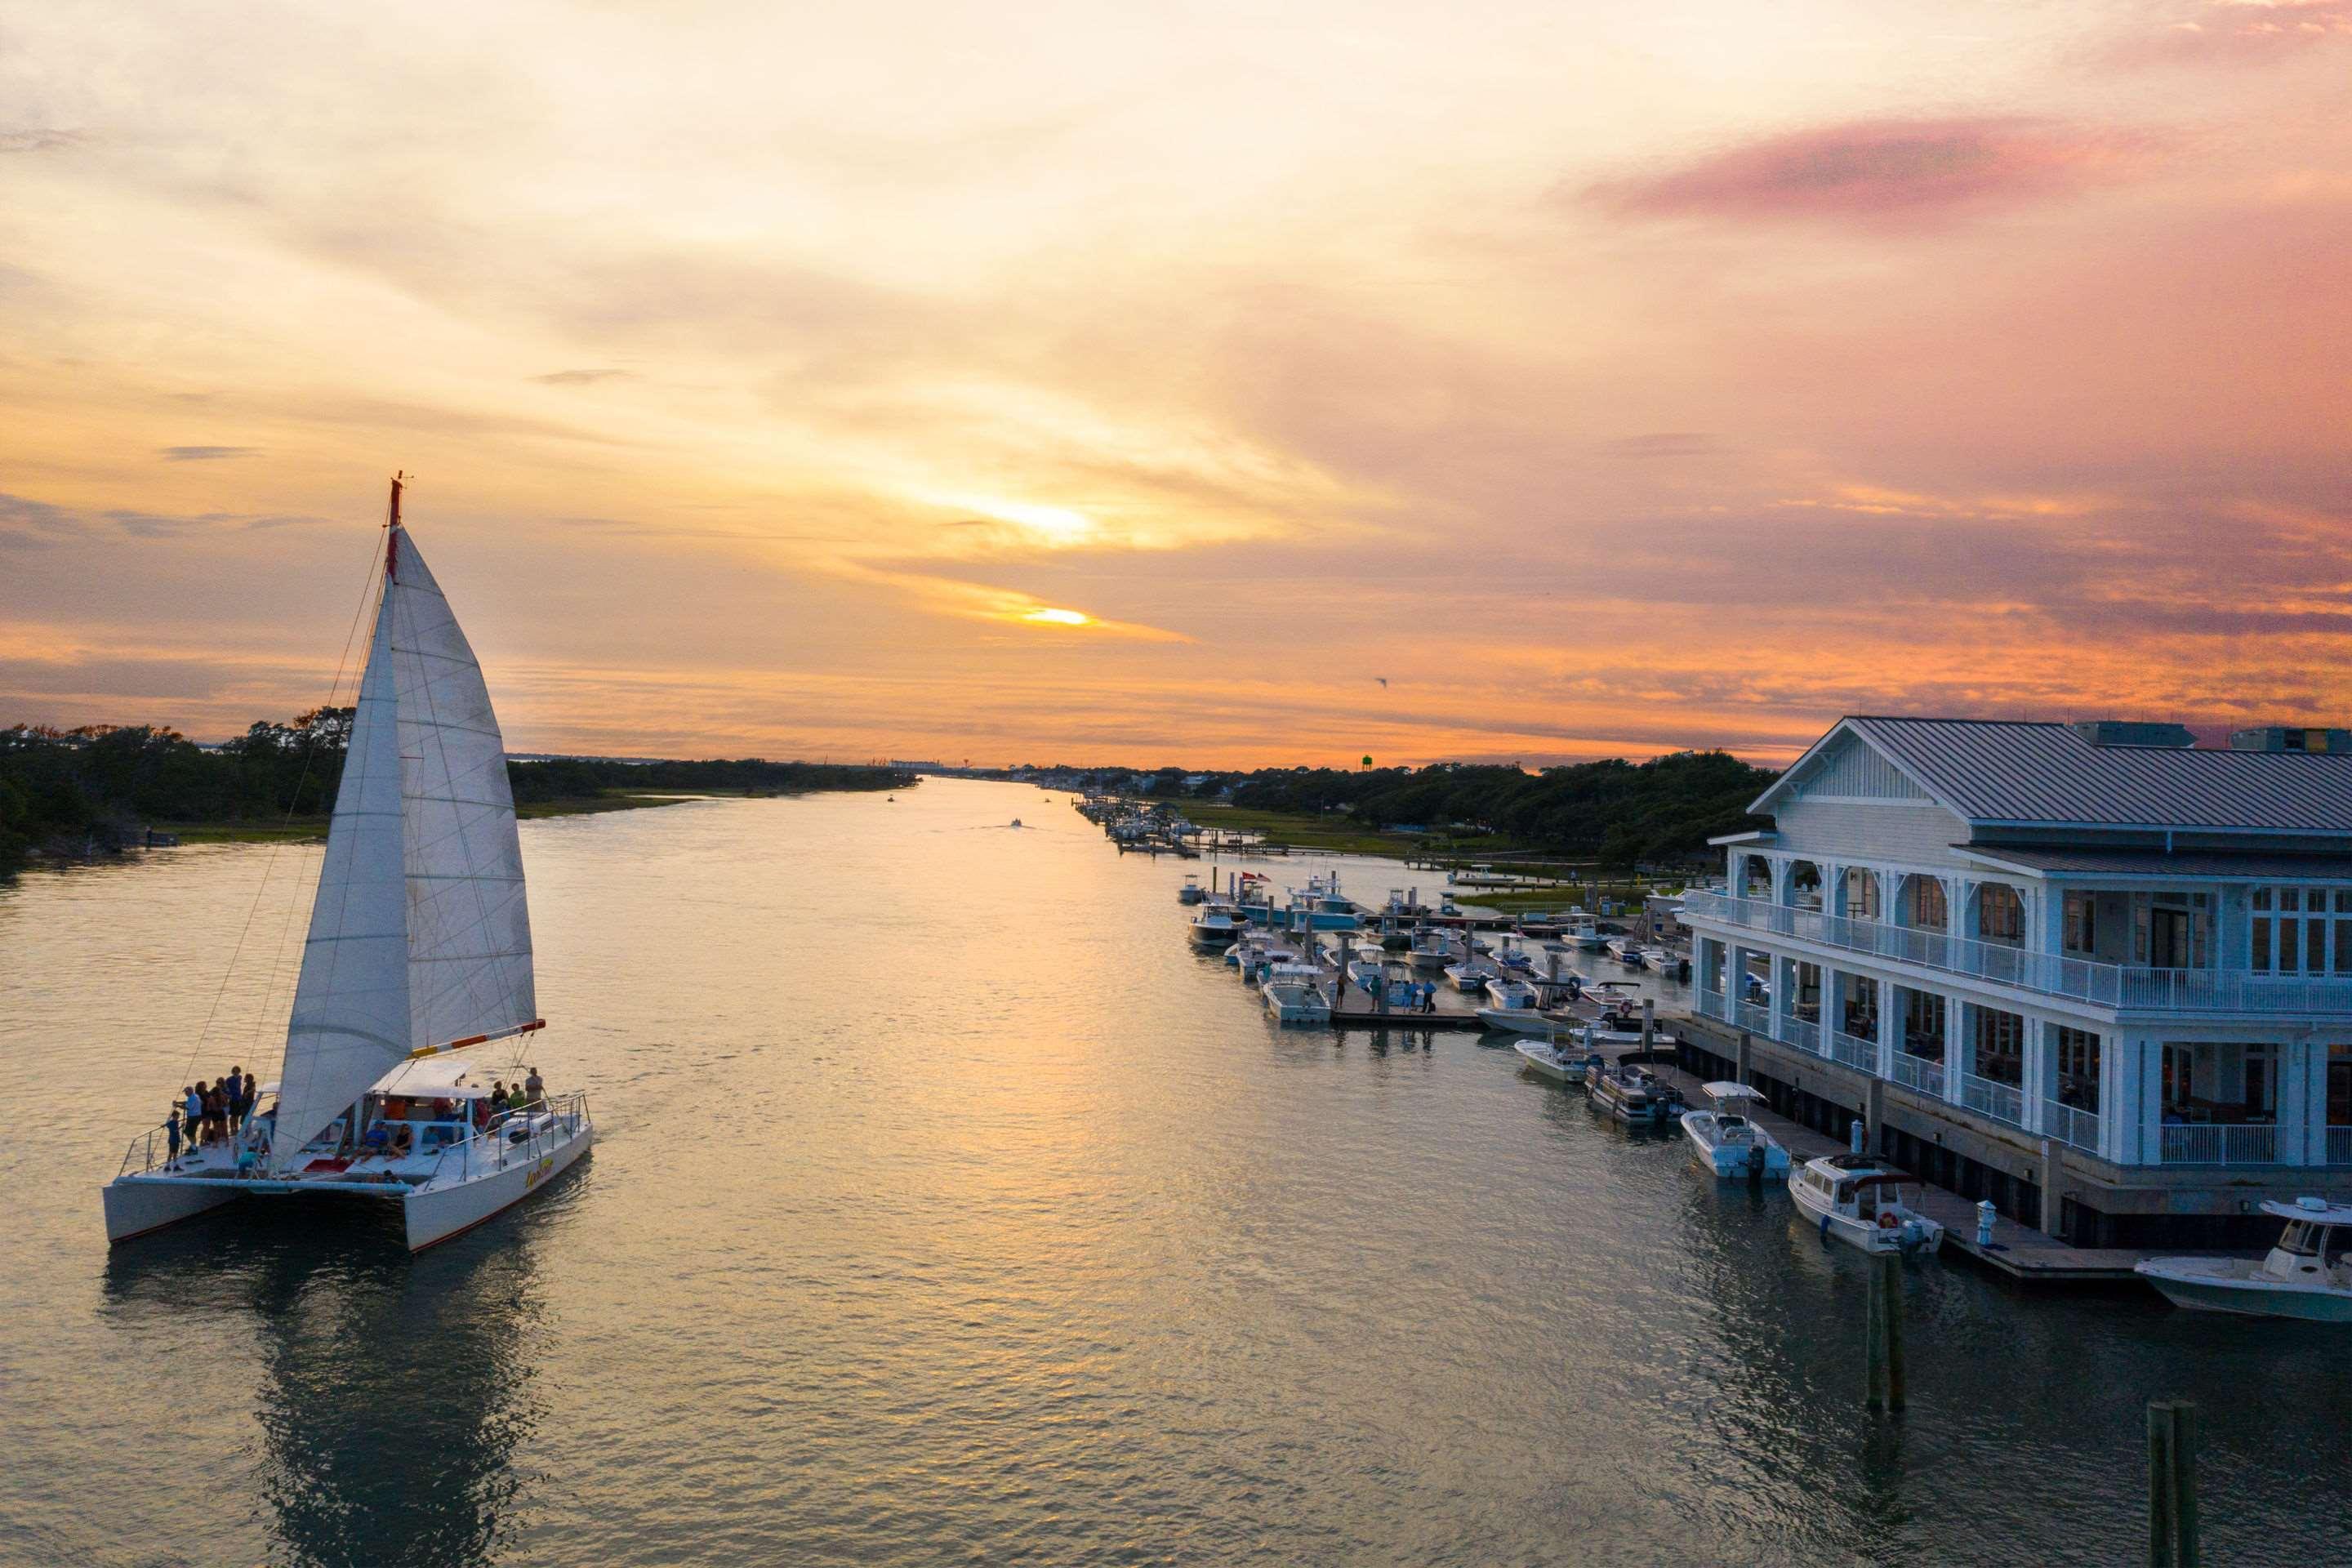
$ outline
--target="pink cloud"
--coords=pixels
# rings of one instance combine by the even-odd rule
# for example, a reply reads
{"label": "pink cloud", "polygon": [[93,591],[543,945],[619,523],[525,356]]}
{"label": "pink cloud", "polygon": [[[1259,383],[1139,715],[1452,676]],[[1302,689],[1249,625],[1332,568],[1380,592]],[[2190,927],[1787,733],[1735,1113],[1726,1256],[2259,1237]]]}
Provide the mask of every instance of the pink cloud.
{"label": "pink cloud", "polygon": [[2209,0],[2203,5],[2175,5],[2114,44],[2106,58],[2120,65],[2259,65],[2299,57],[2315,46],[2352,42],[2352,0]]}
{"label": "pink cloud", "polygon": [[1871,223],[1914,223],[1969,207],[2046,195],[2118,176],[2143,160],[2149,147],[2143,137],[2113,131],[2078,129],[2035,120],[1990,117],[1856,121],[1779,135],[1720,153],[1670,173],[1595,184],[1583,194],[1624,212],[1651,216],[1708,216],[1744,218],[1819,218]]}

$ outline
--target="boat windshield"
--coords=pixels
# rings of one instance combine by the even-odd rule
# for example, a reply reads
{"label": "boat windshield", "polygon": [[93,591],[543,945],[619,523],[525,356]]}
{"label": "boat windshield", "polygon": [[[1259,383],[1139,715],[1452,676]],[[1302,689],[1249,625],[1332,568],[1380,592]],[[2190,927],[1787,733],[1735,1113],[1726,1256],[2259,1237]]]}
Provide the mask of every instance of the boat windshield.
{"label": "boat windshield", "polygon": [[2307,1221],[2296,1220],[2288,1223],[2278,1245],[2281,1249],[2300,1257],[2316,1257],[2319,1251],[2327,1228]]}

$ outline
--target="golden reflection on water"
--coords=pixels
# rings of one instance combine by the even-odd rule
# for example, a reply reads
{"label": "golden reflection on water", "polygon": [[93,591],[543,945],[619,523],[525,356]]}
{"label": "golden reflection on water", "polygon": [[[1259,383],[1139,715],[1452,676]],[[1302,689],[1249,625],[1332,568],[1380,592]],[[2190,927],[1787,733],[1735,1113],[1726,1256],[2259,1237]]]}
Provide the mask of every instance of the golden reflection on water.
{"label": "golden reflection on water", "polygon": [[[601,1135],[593,1158],[525,1208],[419,1259],[345,1210],[228,1212],[108,1255],[93,1190],[171,1087],[243,1060],[280,1025],[289,969],[256,936],[193,1070],[187,1039],[211,1004],[268,852],[201,848],[24,880],[0,896],[0,1045],[28,1093],[0,1151],[16,1243],[1,1279],[0,1408],[16,1450],[0,1484],[0,1562],[640,1564],[688,1562],[1763,1562],[2047,1561],[2052,1539],[2128,1545],[2138,1517],[2138,1401],[2159,1391],[2205,1401],[2210,1459],[2230,1489],[2208,1512],[2217,1560],[2261,1561],[2273,1525],[2341,1538],[2346,1504],[2291,1479],[2348,1459],[2342,1357],[2307,1333],[2200,1323],[2137,1297],[2017,1299],[1941,1263],[1912,1275],[1912,1414],[1892,1429],[1859,1411],[1858,1268],[1790,1221],[1783,1197],[1699,1180],[1674,1139],[1626,1137],[1476,1037],[1349,1036],[1273,1028],[1228,970],[1183,942],[1179,862],[1119,857],[1061,800],[1013,786],[934,780],[899,795],[705,803],[524,825],[547,1033],[527,1047],[554,1088],[587,1087]],[[302,859],[282,855],[253,930],[299,929]],[[1350,890],[1371,900],[1417,874],[1349,862]],[[2026,1466],[2036,1485],[1971,1484]]]}

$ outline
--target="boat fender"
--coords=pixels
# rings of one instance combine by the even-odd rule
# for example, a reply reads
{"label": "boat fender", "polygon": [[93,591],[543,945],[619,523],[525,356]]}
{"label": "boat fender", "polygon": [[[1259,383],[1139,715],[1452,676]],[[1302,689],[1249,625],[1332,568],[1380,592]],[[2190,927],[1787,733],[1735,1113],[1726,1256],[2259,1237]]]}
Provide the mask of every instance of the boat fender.
{"label": "boat fender", "polygon": [[1901,1223],[1895,1215],[1890,1212],[1881,1212],[1877,1218],[1877,1226],[1883,1229],[1894,1229]]}

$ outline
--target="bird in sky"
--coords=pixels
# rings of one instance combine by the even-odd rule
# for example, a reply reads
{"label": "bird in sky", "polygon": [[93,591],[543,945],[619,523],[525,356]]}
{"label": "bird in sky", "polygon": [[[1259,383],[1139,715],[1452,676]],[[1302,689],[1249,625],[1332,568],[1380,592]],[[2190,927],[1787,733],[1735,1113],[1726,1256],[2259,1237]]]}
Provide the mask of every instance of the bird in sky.
{"label": "bird in sky", "polygon": [[1381,686],[1385,689],[1390,685],[1389,678],[1375,678]]}

